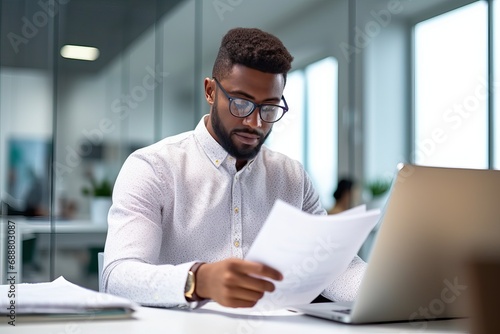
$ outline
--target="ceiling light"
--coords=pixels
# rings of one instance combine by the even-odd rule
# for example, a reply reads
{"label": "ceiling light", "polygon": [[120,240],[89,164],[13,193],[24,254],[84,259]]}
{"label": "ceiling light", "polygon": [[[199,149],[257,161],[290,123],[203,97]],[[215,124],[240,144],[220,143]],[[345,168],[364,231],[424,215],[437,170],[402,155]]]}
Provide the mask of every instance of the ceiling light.
{"label": "ceiling light", "polygon": [[92,61],[96,60],[99,56],[99,50],[94,47],[90,47],[74,45],[64,45],[61,49],[60,53],[62,57],[70,59],[84,60],[88,61]]}

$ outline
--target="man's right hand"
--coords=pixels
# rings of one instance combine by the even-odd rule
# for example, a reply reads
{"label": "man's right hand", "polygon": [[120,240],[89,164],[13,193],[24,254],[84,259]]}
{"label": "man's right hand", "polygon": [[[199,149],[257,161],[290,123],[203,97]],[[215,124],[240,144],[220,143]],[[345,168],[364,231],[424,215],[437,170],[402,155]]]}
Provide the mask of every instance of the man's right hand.
{"label": "man's right hand", "polygon": [[266,291],[270,292],[274,291],[274,284],[265,278],[279,281],[283,279],[282,274],[276,270],[264,264],[233,258],[214,263],[206,263],[200,266],[196,274],[196,294],[200,297],[214,300],[221,305],[229,307],[253,307]]}

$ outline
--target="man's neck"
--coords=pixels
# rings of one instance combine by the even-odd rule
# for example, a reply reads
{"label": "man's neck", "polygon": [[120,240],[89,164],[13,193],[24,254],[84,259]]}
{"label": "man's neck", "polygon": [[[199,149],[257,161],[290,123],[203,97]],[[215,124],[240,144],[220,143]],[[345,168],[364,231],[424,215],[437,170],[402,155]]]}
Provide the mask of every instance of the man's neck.
{"label": "man's neck", "polygon": [[236,170],[238,171],[242,169],[248,162],[248,160],[237,160],[235,166],[236,166]]}

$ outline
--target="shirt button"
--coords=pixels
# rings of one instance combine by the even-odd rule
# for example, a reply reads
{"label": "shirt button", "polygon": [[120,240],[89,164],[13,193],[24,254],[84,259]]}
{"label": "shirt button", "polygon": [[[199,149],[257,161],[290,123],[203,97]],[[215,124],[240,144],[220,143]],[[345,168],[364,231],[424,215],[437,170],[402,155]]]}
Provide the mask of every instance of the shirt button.
{"label": "shirt button", "polygon": [[218,166],[219,163],[219,160],[215,160],[215,162]]}
{"label": "shirt button", "polygon": [[239,213],[239,209],[240,208],[236,207],[234,209],[235,214],[238,214]]}
{"label": "shirt button", "polygon": [[240,245],[240,242],[237,240],[234,241],[234,246],[237,247],[241,246]]}

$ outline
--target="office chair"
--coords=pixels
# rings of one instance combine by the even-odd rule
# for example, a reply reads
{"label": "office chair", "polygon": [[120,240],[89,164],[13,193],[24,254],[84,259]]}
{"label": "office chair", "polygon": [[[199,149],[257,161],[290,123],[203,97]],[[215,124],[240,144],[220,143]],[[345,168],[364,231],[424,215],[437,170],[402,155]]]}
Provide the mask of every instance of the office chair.
{"label": "office chair", "polygon": [[103,252],[99,252],[97,255],[98,259],[98,280],[99,292],[103,292],[102,279],[102,274],[104,258],[104,254]]}

